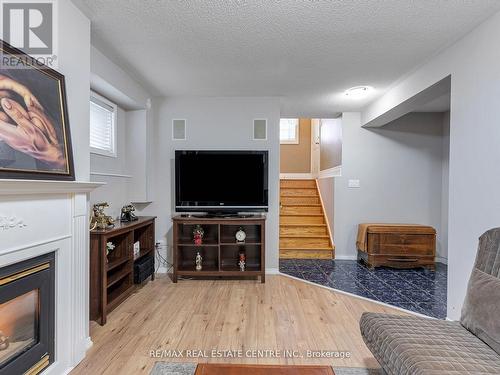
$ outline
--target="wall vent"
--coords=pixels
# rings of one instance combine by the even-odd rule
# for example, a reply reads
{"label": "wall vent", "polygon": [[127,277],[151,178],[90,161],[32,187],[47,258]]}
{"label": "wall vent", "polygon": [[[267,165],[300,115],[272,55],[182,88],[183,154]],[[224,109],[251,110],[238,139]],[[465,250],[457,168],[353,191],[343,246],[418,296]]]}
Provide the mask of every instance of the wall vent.
{"label": "wall vent", "polygon": [[267,120],[265,119],[254,119],[253,132],[253,139],[256,140],[267,140]]}
{"label": "wall vent", "polygon": [[186,140],[186,120],[184,119],[173,119],[172,122],[173,129],[172,132],[172,139],[175,140]]}

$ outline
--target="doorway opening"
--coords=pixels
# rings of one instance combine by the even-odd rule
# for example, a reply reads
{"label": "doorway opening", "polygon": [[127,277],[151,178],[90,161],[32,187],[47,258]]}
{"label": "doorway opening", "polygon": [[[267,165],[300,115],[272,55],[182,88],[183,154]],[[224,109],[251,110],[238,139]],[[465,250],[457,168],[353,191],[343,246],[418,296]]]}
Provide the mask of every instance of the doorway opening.
{"label": "doorway opening", "polygon": [[338,172],[341,167],[341,128],[338,122],[335,145],[330,144],[336,125],[336,119],[288,118],[282,118],[280,124],[280,260],[292,260],[287,263],[293,264],[295,260],[310,259],[318,259],[331,260],[335,258],[335,248],[333,234],[333,176],[326,175],[332,167],[331,162]]}
{"label": "doorway opening", "polygon": [[[332,258],[297,258],[280,255],[280,271],[289,275],[360,296],[433,317],[443,319],[447,317],[447,274],[449,174],[449,138],[453,127],[450,123],[450,87],[443,84],[432,96],[428,89],[420,99],[408,101],[412,106],[411,110],[400,111],[399,116],[374,127],[362,127],[360,114],[345,112],[339,120],[340,125],[342,150],[340,167],[344,170],[330,180],[322,178],[326,174],[323,167],[324,153],[331,151],[334,147],[324,147],[327,136],[322,125],[320,129],[320,166],[318,174],[314,176],[312,167],[310,178],[316,182],[322,208],[332,207],[331,228],[335,246]],[[360,223],[418,224],[432,227],[437,231],[434,269],[406,265],[399,267],[384,264],[373,269],[357,258],[356,234]],[[298,190],[308,188],[302,185],[286,195],[282,194],[282,205],[288,195],[297,196],[305,192]],[[281,175],[282,188],[299,182],[288,182],[293,176]],[[281,219],[280,236],[291,232]],[[392,249],[405,249],[413,247],[392,245]],[[298,166],[296,160],[291,158],[290,166]],[[288,208],[284,204],[280,210],[287,212]],[[281,166],[285,168],[282,151]],[[326,198],[331,198],[331,204],[326,204]],[[289,244],[280,238],[280,244]],[[417,254],[420,248],[414,246]]]}

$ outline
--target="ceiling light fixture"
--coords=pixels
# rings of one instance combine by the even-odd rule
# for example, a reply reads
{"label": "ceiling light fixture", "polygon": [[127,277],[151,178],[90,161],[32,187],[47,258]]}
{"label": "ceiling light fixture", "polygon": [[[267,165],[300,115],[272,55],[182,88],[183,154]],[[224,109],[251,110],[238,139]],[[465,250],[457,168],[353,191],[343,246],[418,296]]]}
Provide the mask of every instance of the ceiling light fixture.
{"label": "ceiling light fixture", "polygon": [[360,99],[364,98],[373,91],[373,87],[369,86],[358,86],[350,88],[349,89],[345,91],[345,95],[350,98],[356,99]]}

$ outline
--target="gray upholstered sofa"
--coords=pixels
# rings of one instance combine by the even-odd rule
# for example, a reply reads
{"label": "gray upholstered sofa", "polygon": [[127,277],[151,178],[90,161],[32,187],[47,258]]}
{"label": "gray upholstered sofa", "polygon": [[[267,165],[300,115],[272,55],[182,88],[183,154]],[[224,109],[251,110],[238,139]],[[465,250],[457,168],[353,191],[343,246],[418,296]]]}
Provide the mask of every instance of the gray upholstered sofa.
{"label": "gray upholstered sofa", "polygon": [[388,375],[403,375],[416,374],[420,375],[465,374],[500,374],[500,227],[486,232],[480,239],[478,252],[469,284],[460,322],[446,321],[416,317],[371,313],[364,313],[360,321],[361,332],[366,344]]}

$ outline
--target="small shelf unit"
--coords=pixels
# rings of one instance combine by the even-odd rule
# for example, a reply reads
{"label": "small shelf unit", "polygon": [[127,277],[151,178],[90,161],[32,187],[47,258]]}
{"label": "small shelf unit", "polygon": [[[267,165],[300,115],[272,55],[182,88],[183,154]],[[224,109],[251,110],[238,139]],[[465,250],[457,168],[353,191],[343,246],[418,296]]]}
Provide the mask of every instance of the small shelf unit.
{"label": "small shelf unit", "polygon": [[[181,215],[173,217],[174,268],[173,275],[173,283],[177,282],[179,277],[260,277],[261,282],[265,283],[265,216],[219,218],[215,217],[197,217],[189,215]],[[193,232],[197,225],[202,226],[204,233],[202,245],[194,245]],[[238,264],[240,252],[245,252],[246,266],[244,271],[240,270]],[[245,242],[240,243],[236,241],[235,234],[240,229],[246,232]],[[196,256],[198,251],[202,257],[202,270],[196,271]]]}
{"label": "small shelf unit", "polygon": [[[134,262],[145,256],[154,256],[155,240],[155,217],[140,217],[136,222],[118,223],[112,228],[104,230],[91,230],[90,235],[90,319],[99,322],[102,326],[106,323],[107,315],[122,302],[135,290],[134,277]],[[140,253],[134,256],[133,247],[135,242],[140,242]],[[111,242],[116,246],[112,252],[107,253],[107,242]],[[155,279],[153,273],[151,280]]]}

